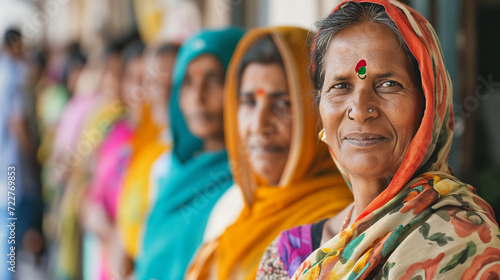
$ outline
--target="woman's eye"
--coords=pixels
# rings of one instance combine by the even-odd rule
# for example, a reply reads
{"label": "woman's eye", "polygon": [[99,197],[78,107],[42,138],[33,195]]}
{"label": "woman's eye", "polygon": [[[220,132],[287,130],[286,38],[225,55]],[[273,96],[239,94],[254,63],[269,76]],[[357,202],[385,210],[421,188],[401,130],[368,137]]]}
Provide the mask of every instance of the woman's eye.
{"label": "woman's eye", "polygon": [[251,106],[251,107],[255,106],[255,99],[251,97],[245,96],[239,98],[239,104],[242,105],[247,106]]}
{"label": "woman's eye", "polygon": [[348,87],[349,86],[345,83],[340,83],[335,85],[331,88],[338,89],[347,89]]}
{"label": "woman's eye", "polygon": [[280,100],[275,103],[274,108],[275,113],[276,113],[280,115],[287,114],[291,111],[291,105],[290,101],[286,100]]}
{"label": "woman's eye", "polygon": [[207,79],[208,84],[212,86],[218,86],[223,84],[223,79],[221,77],[217,76],[212,76]]}
{"label": "woman's eye", "polygon": [[382,83],[380,87],[390,87],[401,86],[398,82],[392,81],[387,81],[383,83]]}
{"label": "woman's eye", "polygon": [[403,88],[403,87],[400,83],[393,81],[385,81],[379,85],[377,91],[381,93],[396,93],[402,90]]}
{"label": "woman's eye", "polygon": [[353,87],[349,84],[344,82],[336,84],[335,84],[329,88],[329,90],[324,93],[337,94],[341,94],[348,93],[348,91]]}
{"label": "woman's eye", "polygon": [[281,108],[290,108],[291,106],[291,105],[290,101],[284,100],[280,100],[276,102],[276,107]]}

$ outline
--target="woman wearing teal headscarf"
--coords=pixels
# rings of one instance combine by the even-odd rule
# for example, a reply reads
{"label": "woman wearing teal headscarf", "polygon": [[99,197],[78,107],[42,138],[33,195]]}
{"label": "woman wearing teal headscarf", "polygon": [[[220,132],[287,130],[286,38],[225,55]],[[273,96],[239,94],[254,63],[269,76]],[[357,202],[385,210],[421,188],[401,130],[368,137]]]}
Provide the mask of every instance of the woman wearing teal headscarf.
{"label": "woman wearing teal headscarf", "polygon": [[172,94],[170,104],[170,112],[171,126],[174,145],[170,158],[171,166],[167,176],[158,182],[159,189],[157,201],[146,224],[142,249],[137,258],[135,275],[136,279],[183,279],[188,265],[197,248],[202,242],[205,229],[211,210],[219,198],[233,184],[224,143],[222,112],[222,100],[225,72],[233,52],[244,31],[231,28],[222,30],[206,30],[187,40],[180,49],[174,70]]}

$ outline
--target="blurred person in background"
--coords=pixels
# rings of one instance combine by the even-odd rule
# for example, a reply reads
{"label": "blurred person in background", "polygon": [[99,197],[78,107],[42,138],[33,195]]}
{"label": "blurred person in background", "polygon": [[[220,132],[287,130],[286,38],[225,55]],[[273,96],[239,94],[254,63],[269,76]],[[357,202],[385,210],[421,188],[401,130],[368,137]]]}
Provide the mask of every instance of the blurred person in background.
{"label": "blurred person in background", "polygon": [[51,50],[49,53],[47,69],[41,75],[35,89],[37,97],[37,103],[36,107],[38,130],[40,135],[41,141],[40,147],[38,151],[38,159],[41,163],[45,163],[50,155],[56,129],[64,109],[74,91],[76,82],[81,71],[86,62],[86,58],[82,53],[78,45],[75,44],[63,51],[57,51]]}
{"label": "blurred person in background", "polygon": [[117,199],[116,222],[121,250],[114,266],[119,277],[125,277],[131,274],[133,269],[133,259],[138,246],[137,239],[146,210],[149,176],[149,171],[153,161],[164,151],[164,146],[156,142],[162,129],[152,120],[151,109],[153,105],[149,101],[149,93],[146,89],[145,82],[145,47],[141,41],[137,40],[127,46],[124,53],[127,62],[122,87],[122,99],[129,109],[128,118],[134,132],[130,144],[130,157],[121,184]]}
{"label": "blurred person in background", "polygon": [[[149,209],[150,203],[154,195],[151,178],[153,173],[153,166],[164,152],[171,149],[172,143],[170,132],[170,125],[167,116],[168,99],[170,92],[173,66],[177,56],[178,46],[167,44],[144,55],[144,61],[141,70],[137,67],[134,75],[141,78],[134,84],[129,85],[127,91],[127,102],[134,102],[133,106],[139,107],[141,113],[136,132],[132,141],[132,154],[123,184],[118,206],[117,220],[125,251],[125,263],[121,266],[120,275],[131,275],[137,253],[141,250],[139,241],[145,219]],[[161,163],[159,172],[163,172]]]}
{"label": "blurred person in background", "polygon": [[[110,279],[126,274],[122,269],[120,259],[124,258],[124,247],[121,242],[121,237],[117,227],[116,218],[120,196],[124,182],[125,173],[128,167],[132,152],[132,139],[138,124],[131,120],[131,115],[139,116],[136,111],[141,108],[131,96],[123,93],[125,90],[129,94],[132,87],[124,86],[122,90],[122,100],[127,107],[127,113],[113,124],[110,132],[106,137],[98,151],[97,166],[89,196],[89,202],[85,208],[91,211],[86,211],[84,219],[87,229],[93,232],[99,237],[102,249],[100,253],[98,249],[88,253],[89,257],[97,255],[102,257],[94,259],[94,268],[88,270],[91,274],[90,279],[97,277],[101,279]],[[151,81],[144,80],[145,87],[149,92],[147,97],[151,99],[153,119],[156,113],[156,120],[160,121],[159,125],[165,123],[166,107],[162,102],[166,102],[165,97],[169,95],[172,69],[178,47],[174,45],[164,45],[155,54],[151,55],[150,62],[152,66]],[[139,71],[132,71],[134,66],[133,61],[141,55],[143,48],[141,44],[134,43],[125,50],[124,56],[126,73],[125,78],[113,79],[121,84],[128,84],[121,82],[126,79],[133,80],[136,74],[141,75]],[[158,120],[158,115],[163,115],[162,119]],[[158,136],[163,139],[167,136]],[[112,84],[112,79],[107,82]]]}
{"label": "blurred person in background", "polygon": [[[125,62],[123,55],[124,41],[118,40],[109,45],[105,51],[104,66],[101,79],[98,88],[100,99],[97,104],[100,108],[95,115],[87,124],[86,129],[93,130],[93,134],[100,140],[87,160],[88,164],[85,179],[81,182],[83,190],[79,208],[79,220],[83,237],[82,262],[83,279],[112,279],[109,267],[110,256],[117,238],[113,235],[114,231],[107,212],[105,206],[113,207],[113,196],[120,182],[121,171],[126,167],[129,153],[127,145],[132,135],[132,128],[126,124],[127,106],[121,102],[122,96],[121,88]],[[109,186],[111,197],[104,197]]]}
{"label": "blurred person in background", "polygon": [[41,165],[41,177],[43,204],[43,231],[46,244],[46,250],[45,254],[47,258],[49,276],[53,273],[54,263],[57,262],[56,257],[56,250],[58,234],[58,223],[60,207],[60,202],[63,192],[63,186],[58,175],[58,166],[54,164],[54,160],[55,152],[59,147],[55,145],[56,133],[66,107],[75,89],[76,82],[86,62],[86,58],[77,44],[73,44],[68,47],[61,49],[48,49],[47,64],[46,70],[42,72],[35,88],[37,98],[36,109],[38,132],[40,136],[40,145],[37,152],[37,156],[38,160]]}
{"label": "blurred person in background", "polygon": [[170,169],[170,162],[169,158],[172,148],[172,139],[169,114],[168,110],[172,83],[173,70],[177,55],[180,46],[176,44],[169,43],[159,46],[151,60],[150,65],[146,70],[151,75],[146,78],[145,82],[150,92],[149,97],[153,105],[152,112],[153,121],[163,128],[159,135],[159,141],[165,143],[167,148],[158,158],[153,164],[151,170],[148,193],[148,205],[153,206],[156,199],[158,190],[157,182],[159,178],[165,175]]}
{"label": "blurred person in background", "polygon": [[108,49],[108,60],[101,84],[102,91],[109,91],[109,94],[116,95],[116,100],[126,107],[124,114],[112,123],[109,132],[105,137],[96,154],[95,167],[82,209],[82,222],[89,245],[83,253],[83,259],[87,266],[84,273],[84,279],[113,279],[113,262],[122,250],[116,228],[116,216],[117,200],[125,170],[126,170],[130,156],[131,142],[134,130],[128,117],[133,107],[129,107],[123,102],[123,94],[122,87],[125,71],[130,58],[123,55],[121,43],[111,43]]}
{"label": "blurred person in background", "polygon": [[224,141],[223,119],[222,114],[223,89],[225,82],[225,72],[237,43],[243,34],[242,30],[234,28],[217,30],[205,30],[190,38],[182,45],[175,65],[169,111],[174,149],[168,155],[169,170],[158,179],[158,192],[156,201],[145,224],[144,233],[138,241],[142,245],[135,259],[134,279],[183,279],[189,262],[202,240],[209,215],[215,202],[232,184]]}
{"label": "blurred person in background", "polygon": [[[72,202],[69,198],[74,193],[73,189],[67,187],[72,170],[80,165],[87,148],[87,143],[79,143],[79,137],[96,98],[95,91],[91,91],[77,84],[85,84],[89,87],[96,84],[93,71],[88,68],[88,62],[77,45],[67,48],[67,54],[62,54],[63,63],[59,65],[60,53],[54,49],[49,59],[51,66],[48,73],[47,92],[43,92],[39,102],[39,115],[43,121],[45,114],[56,114],[53,124],[49,123],[42,135],[42,145],[39,151],[39,156],[43,164],[43,189],[45,205],[44,231],[50,246],[48,254],[48,274],[51,279],[72,279],[80,271],[71,259],[76,258],[76,254],[79,243],[74,239],[78,231],[76,221],[68,218],[76,213],[70,210]],[[45,105],[54,105],[47,109]],[[53,129],[50,125],[54,125]]]}
{"label": "blurred person in background", "polygon": [[[51,152],[48,159],[48,163],[52,166],[54,174],[60,184],[66,185],[73,169],[77,168],[82,162],[83,158],[87,152],[85,143],[79,143],[80,137],[86,122],[92,116],[92,112],[96,109],[95,105],[99,103],[99,95],[97,90],[101,74],[98,70],[100,62],[85,61],[82,67],[75,67],[73,71],[65,71],[67,75],[64,75],[65,83],[71,97],[60,116],[55,134]],[[65,67],[73,67],[70,65],[65,65]]]}
{"label": "blurred person in background", "polygon": [[[105,60],[92,61],[85,66],[76,83],[75,93],[66,109],[74,105],[69,115],[75,123],[67,122],[63,118],[57,133],[64,133],[63,128],[70,130],[71,139],[68,139],[65,153],[58,155],[64,162],[56,162],[65,170],[61,175],[63,186],[63,193],[59,213],[60,233],[56,276],[62,278],[67,277],[71,279],[82,275],[88,279],[92,279],[90,271],[93,271],[95,257],[89,258],[99,245],[94,235],[86,235],[83,226],[85,220],[84,216],[87,211],[85,201],[90,188],[91,179],[95,171],[96,153],[98,148],[109,131],[111,124],[123,115],[125,108],[119,101],[119,94],[116,83],[110,82],[109,73],[121,68],[120,63],[119,49],[114,53],[110,53]],[[77,129],[68,127],[77,125]],[[61,139],[59,134],[55,140]],[[64,151],[59,148],[59,152]]]}
{"label": "blurred person in background", "polygon": [[66,106],[73,92],[77,78],[86,62],[86,58],[79,48],[75,44],[63,51],[49,50],[47,69],[42,74],[35,88],[37,99],[36,106],[37,122],[38,132],[40,136],[40,145],[37,152],[37,158],[42,166],[42,175],[41,179],[44,199],[44,206],[46,214],[44,221],[44,234],[50,239],[54,237],[55,224],[54,223],[55,217],[50,216],[50,213],[55,214],[57,211],[51,208],[57,205],[54,203],[60,195],[61,190],[59,180],[53,163],[50,159],[55,149],[54,144],[57,129]]}
{"label": "blurred person in background", "polygon": [[[5,32],[0,52],[0,104],[1,108],[0,125],[0,152],[2,156],[0,182],[3,190],[0,196],[1,215],[4,219],[11,218],[18,218],[15,222],[15,239],[8,242],[7,238],[11,233],[8,226],[1,229],[0,247],[3,256],[15,254],[19,265],[20,259],[20,253],[25,250],[36,255],[41,252],[43,244],[41,232],[41,209],[40,186],[38,182],[38,168],[36,164],[35,155],[37,143],[33,129],[35,121],[34,116],[30,110],[34,101],[30,91],[30,82],[29,71],[22,40],[22,36],[19,30],[15,28],[10,28]],[[3,260],[0,266],[2,279],[11,279],[13,273],[6,269],[11,265]],[[8,180],[13,182],[8,190]],[[15,246],[15,250],[10,250],[10,246]],[[8,206],[13,207],[7,213]],[[8,200],[15,204],[8,204]],[[7,197],[8,191],[12,192]]]}

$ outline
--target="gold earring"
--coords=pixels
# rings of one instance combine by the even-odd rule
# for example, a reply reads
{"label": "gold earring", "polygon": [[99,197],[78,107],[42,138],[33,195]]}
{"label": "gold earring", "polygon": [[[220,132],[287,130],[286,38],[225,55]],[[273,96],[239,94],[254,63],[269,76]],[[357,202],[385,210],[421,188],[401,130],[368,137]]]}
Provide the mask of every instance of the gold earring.
{"label": "gold earring", "polygon": [[320,140],[326,143],[326,137],[325,130],[324,128],[319,132],[318,136]]}

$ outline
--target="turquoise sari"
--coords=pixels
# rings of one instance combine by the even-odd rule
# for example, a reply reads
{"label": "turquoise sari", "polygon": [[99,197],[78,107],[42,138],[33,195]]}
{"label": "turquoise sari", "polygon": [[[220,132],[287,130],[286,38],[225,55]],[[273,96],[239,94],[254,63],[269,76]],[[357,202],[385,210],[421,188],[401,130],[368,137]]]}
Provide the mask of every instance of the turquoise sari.
{"label": "turquoise sari", "polygon": [[233,183],[226,151],[202,152],[203,141],[190,134],[179,106],[179,97],[181,85],[187,67],[191,61],[203,54],[211,54],[218,58],[225,70],[228,65],[232,54],[239,40],[243,36],[243,31],[233,28],[221,30],[210,30],[204,31],[187,40],[181,47],[174,70],[172,95],[170,105],[170,116],[172,133],[174,145],[171,157],[172,166],[165,178],[161,178],[158,183],[159,188],[157,201],[152,210],[146,225],[142,249],[137,258],[135,274],[136,279],[166,279],[171,280],[182,279],[194,254],[202,242],[205,229],[211,211],[219,198]]}

